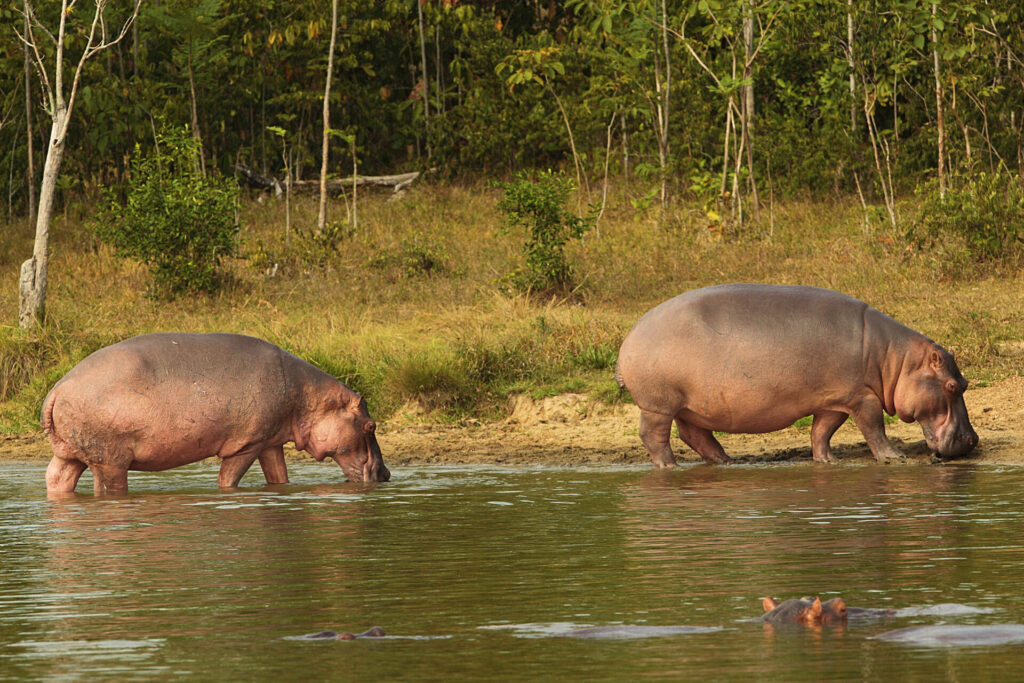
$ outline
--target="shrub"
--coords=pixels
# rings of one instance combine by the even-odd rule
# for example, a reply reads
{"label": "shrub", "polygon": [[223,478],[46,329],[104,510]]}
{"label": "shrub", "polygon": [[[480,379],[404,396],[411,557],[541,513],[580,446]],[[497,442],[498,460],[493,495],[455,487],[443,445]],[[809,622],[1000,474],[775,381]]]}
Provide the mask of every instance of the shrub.
{"label": "shrub", "polygon": [[590,226],[589,222],[566,210],[564,206],[574,187],[574,182],[563,174],[546,171],[539,174],[536,181],[530,179],[530,173],[520,172],[512,182],[500,184],[505,193],[498,205],[499,210],[505,215],[508,229],[520,226],[528,228],[528,236],[524,246],[526,269],[511,274],[507,279],[520,290],[546,293],[564,291],[571,289],[573,272],[564,254],[564,247],[571,239],[580,239]]}
{"label": "shrub", "polygon": [[957,247],[961,248],[959,258],[978,262],[993,261],[1020,255],[1024,231],[1024,189],[1016,178],[1004,173],[987,174],[982,172],[967,177],[953,178],[949,189],[941,196],[936,182],[929,183],[921,190],[922,202],[908,234],[911,243],[918,248],[937,249],[940,256],[958,261]]}
{"label": "shrub", "polygon": [[238,189],[232,180],[213,176],[203,176],[198,167],[199,144],[185,129],[169,129],[158,135],[155,151],[143,154],[138,144],[130,169],[128,186],[124,206],[108,189],[105,207],[100,210],[97,220],[90,226],[100,240],[113,245],[118,256],[135,258],[147,264],[154,275],[155,292],[172,296],[188,291],[213,291],[221,284],[218,269],[222,258],[235,252],[238,227],[235,218]]}

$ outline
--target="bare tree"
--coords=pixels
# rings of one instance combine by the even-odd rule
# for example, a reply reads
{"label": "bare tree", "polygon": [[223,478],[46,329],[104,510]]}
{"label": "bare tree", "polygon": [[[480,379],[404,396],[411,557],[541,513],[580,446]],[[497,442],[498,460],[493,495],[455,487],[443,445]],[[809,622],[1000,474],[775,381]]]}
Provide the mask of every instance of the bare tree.
{"label": "bare tree", "polygon": [[334,61],[334,57],[337,35],[337,20],[338,0],[332,0],[332,17],[331,32],[323,107],[322,160],[320,178],[320,191],[317,234],[322,233],[326,227],[327,207],[327,184],[330,126],[330,107],[329,102]]}
{"label": "bare tree", "polygon": [[[95,0],[95,8],[82,52],[76,65],[69,90],[66,88],[64,76],[65,45],[68,23],[77,0],[62,0],[58,29],[55,36],[38,18],[31,3],[25,0],[23,10],[27,21],[25,34],[20,36],[32,54],[44,94],[44,107],[51,119],[51,129],[39,195],[33,256],[22,264],[19,285],[20,294],[19,323],[24,328],[41,322],[44,318],[47,280],[49,227],[52,216],[56,185],[66,144],[68,129],[84,65],[95,54],[119,42],[126,34],[138,14],[141,0],[135,0],[132,13],[115,35],[109,34],[104,16],[108,0]],[[52,45],[55,53],[51,70],[42,53],[37,33],[41,33]]]}
{"label": "bare tree", "polygon": [[[32,118],[31,73],[31,56],[27,43],[24,48],[25,92],[26,122],[27,142],[26,146],[27,152],[27,179],[28,199],[27,197],[29,222],[35,218],[35,200],[33,142],[34,138]],[[29,32],[29,21],[27,11],[25,17],[25,33]]]}
{"label": "bare tree", "polygon": [[938,165],[937,169],[940,197],[944,197],[946,189],[945,156],[945,133],[943,109],[943,93],[938,46],[938,37],[935,22],[937,8],[936,4],[931,4],[932,23],[930,35],[932,44],[933,62],[933,67],[935,87],[937,130]]}

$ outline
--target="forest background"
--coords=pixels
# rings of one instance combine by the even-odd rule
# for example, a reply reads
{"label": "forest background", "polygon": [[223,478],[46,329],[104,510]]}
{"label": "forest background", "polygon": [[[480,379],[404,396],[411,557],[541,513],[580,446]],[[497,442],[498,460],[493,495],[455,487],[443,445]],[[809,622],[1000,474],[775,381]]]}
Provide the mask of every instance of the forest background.
{"label": "forest background", "polygon": [[[867,301],[953,349],[967,375],[983,384],[1020,374],[1024,317],[1020,305],[1024,227],[1024,5],[1006,0],[873,2],[869,0],[599,1],[336,0],[336,43],[328,80],[332,3],[210,0],[143,2],[134,21],[130,1],[79,2],[63,13],[67,33],[59,40],[62,9],[56,2],[0,4],[0,300],[6,313],[0,344],[0,428],[10,433],[38,429],[37,409],[52,383],[90,351],[131,335],[158,330],[233,331],[264,337],[324,368],[369,397],[375,414],[462,420],[505,415],[510,396],[584,392],[609,402],[620,400],[611,375],[619,342],[636,318],[656,302],[696,286],[739,279],[834,287]],[[97,220],[116,230],[122,216],[105,208],[130,196],[140,161],[176,130],[187,130],[199,177],[237,179],[246,189],[232,205],[237,246],[225,250],[217,285],[202,293],[161,293],[147,268],[103,241]],[[62,60],[69,76],[81,67],[50,219],[50,289],[43,323],[18,326],[19,266],[32,255],[40,187],[54,115],[52,66]],[[558,203],[566,222],[564,276],[545,284],[521,276],[532,267],[530,239],[508,204],[514,178],[525,182],[526,198]],[[422,171],[416,183],[398,193],[354,191],[348,176]],[[332,190],[324,219],[314,194],[298,191],[318,180],[326,148]],[[94,15],[115,42],[85,59]],[[247,186],[241,169],[281,185],[289,198]],[[323,135],[326,83],[330,134]]]}

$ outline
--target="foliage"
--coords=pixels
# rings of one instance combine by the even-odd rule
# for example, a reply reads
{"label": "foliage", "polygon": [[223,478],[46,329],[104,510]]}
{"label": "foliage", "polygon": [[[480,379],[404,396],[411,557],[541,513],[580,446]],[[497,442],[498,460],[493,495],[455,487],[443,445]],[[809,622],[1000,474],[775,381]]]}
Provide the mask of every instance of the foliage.
{"label": "foliage", "polygon": [[1003,172],[992,173],[978,172],[967,176],[957,177],[943,195],[935,182],[928,183],[920,192],[921,202],[908,235],[912,243],[921,249],[938,250],[947,258],[955,258],[955,248],[962,246],[970,260],[977,262],[989,262],[1012,257],[1020,257],[1024,251],[1024,189],[1019,178]]}
{"label": "foliage", "polygon": [[513,182],[499,184],[506,192],[497,207],[504,215],[509,229],[519,226],[528,228],[528,235],[524,246],[526,269],[512,274],[511,283],[521,290],[545,293],[566,291],[573,286],[573,272],[563,250],[569,241],[581,238],[590,226],[588,222],[563,208],[570,194],[575,188],[572,180],[560,173],[545,171],[536,175],[536,180],[531,180],[531,174],[521,171]]}
{"label": "foliage", "polygon": [[170,129],[157,136],[158,147],[148,154],[136,145],[136,157],[132,160],[125,204],[121,204],[112,192],[107,192],[107,203],[91,227],[99,239],[114,246],[118,255],[137,259],[147,264],[153,274],[156,293],[175,295],[190,291],[212,291],[221,284],[218,268],[222,259],[235,253],[237,228],[235,216],[238,191],[233,181],[215,176],[203,177],[197,166],[198,142],[184,129]]}
{"label": "foliage", "polygon": [[369,265],[382,270],[395,269],[403,278],[412,278],[423,276],[441,275],[449,271],[447,263],[451,260],[448,251],[439,241],[419,231],[415,231],[401,240],[396,249],[382,249],[370,259]]}

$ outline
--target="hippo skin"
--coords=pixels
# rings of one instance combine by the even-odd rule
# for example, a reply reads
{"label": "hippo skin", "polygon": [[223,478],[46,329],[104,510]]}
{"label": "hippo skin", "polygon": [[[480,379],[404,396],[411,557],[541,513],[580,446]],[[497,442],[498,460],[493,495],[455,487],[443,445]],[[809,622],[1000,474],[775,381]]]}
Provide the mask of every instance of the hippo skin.
{"label": "hippo skin", "polygon": [[920,422],[927,446],[944,458],[962,456],[974,448],[979,440],[969,421],[963,395],[967,385],[951,354],[934,342],[858,300],[834,291],[814,287],[749,284],[727,284],[690,291],[660,304],[643,316],[629,332],[620,349],[615,375],[620,386],[628,389],[641,410],[639,434],[656,467],[673,467],[676,462],[669,442],[673,420],[682,439],[710,464],[732,462],[711,432],[763,433],[786,428],[800,418],[813,414],[811,433],[813,460],[820,462],[835,462],[829,443],[834,432],[852,415],[878,461],[902,457],[885,435],[883,411],[906,422]]}
{"label": "hippo skin", "polygon": [[54,453],[45,476],[49,493],[72,493],[86,466],[92,470],[96,494],[127,491],[127,471],[161,471],[216,456],[222,459],[218,480],[220,487],[234,487],[254,461],[259,460],[268,483],[288,483],[282,445],[290,441],[319,461],[329,457],[336,461],[351,481],[387,481],[391,475],[384,465],[371,418],[362,397],[331,376],[266,341],[235,334],[158,333],[134,337],[96,351],[76,366],[53,387],[43,403],[41,421]]}

